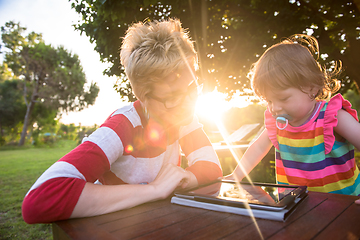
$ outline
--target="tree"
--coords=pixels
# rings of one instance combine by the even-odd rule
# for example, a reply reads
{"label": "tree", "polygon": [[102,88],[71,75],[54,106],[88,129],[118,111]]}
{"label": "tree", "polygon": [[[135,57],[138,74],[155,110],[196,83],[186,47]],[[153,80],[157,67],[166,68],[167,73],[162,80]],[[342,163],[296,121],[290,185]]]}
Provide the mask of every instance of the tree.
{"label": "tree", "polygon": [[[5,63],[1,65],[0,66],[0,83],[5,81],[7,80],[11,80],[13,77],[11,71],[9,71],[9,69],[6,63]],[[1,46],[0,44],[0,48],[1,50]]]}
{"label": "tree", "polygon": [[18,80],[6,80],[0,83],[0,145],[5,143],[4,135],[5,137],[5,129],[8,129],[7,134],[11,133],[11,129],[15,129],[23,120],[23,114],[26,110],[26,107],[24,103],[22,98],[22,94],[18,87]]}
{"label": "tree", "polygon": [[2,40],[8,51],[6,51],[4,61],[11,70],[15,77],[22,80],[22,87],[23,97],[26,107],[26,112],[24,117],[23,128],[19,145],[24,145],[28,127],[31,122],[31,116],[34,109],[35,105],[42,105],[44,109],[48,109],[65,112],[69,111],[80,110],[94,103],[98,93],[99,89],[95,83],[91,83],[89,89],[85,91],[84,86],[86,79],[78,56],[69,52],[62,46],[55,48],[50,45],[45,44],[40,34],[32,32],[25,37],[24,32],[26,28],[21,27],[19,23],[8,22],[1,28],[2,34]]}
{"label": "tree", "polygon": [[330,71],[334,68],[336,61],[341,60],[345,69],[341,77],[344,91],[351,87],[359,89],[360,81],[358,71],[360,63],[357,59],[360,54],[360,4],[358,0],[339,0],[335,1],[319,0],[315,1],[307,0],[210,0],[192,0],[188,1],[174,0],[137,0],[129,1],[91,0],[69,0],[76,12],[82,15],[82,21],[74,27],[89,36],[91,42],[95,42],[95,49],[100,55],[101,60],[110,63],[110,67],[104,70],[104,74],[120,76],[117,88],[123,98],[133,99],[129,83],[124,74],[124,69],[120,67],[119,50],[121,39],[129,25],[134,22],[175,17],[181,19],[184,27],[188,28],[194,40],[199,54],[200,64],[200,77],[206,82],[207,90],[212,90],[216,86],[218,91],[227,93],[231,96],[237,90],[249,88],[249,81],[246,77],[250,67],[267,48],[284,38],[299,33],[306,33],[314,35],[319,41],[320,47],[320,63]]}

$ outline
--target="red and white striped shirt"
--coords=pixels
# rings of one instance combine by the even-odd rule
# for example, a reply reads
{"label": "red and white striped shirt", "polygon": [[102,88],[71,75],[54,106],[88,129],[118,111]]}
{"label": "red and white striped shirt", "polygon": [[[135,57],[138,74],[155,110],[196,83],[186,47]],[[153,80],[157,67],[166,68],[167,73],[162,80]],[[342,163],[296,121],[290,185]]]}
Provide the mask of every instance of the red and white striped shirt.
{"label": "red and white striped shirt", "polygon": [[214,180],[222,176],[220,164],[216,154],[196,117],[190,124],[171,131],[165,131],[159,124],[144,117],[140,102],[137,101],[116,111],[94,132],[88,137],[83,139],[81,144],[55,163],[41,175],[25,196],[22,207],[23,217],[27,223],[45,223],[69,218],[78,200],[86,182],[94,182],[104,184],[133,184],[148,183],[153,181],[165,163],[181,164],[180,146],[188,161],[188,168],[196,177],[199,184],[203,184]]}

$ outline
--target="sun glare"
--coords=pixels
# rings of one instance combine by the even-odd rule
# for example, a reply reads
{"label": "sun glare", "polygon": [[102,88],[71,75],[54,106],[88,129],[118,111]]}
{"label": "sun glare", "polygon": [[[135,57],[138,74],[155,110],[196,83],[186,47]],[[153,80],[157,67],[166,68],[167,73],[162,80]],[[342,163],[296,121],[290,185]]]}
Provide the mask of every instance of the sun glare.
{"label": "sun glare", "polygon": [[196,113],[200,116],[212,121],[216,122],[220,120],[226,111],[233,107],[238,107],[240,108],[248,106],[250,104],[249,97],[240,96],[238,92],[229,102],[225,100],[227,96],[226,94],[219,92],[215,89],[214,91],[199,96],[196,106]]}
{"label": "sun glare", "polygon": [[214,92],[207,93],[200,96],[199,97],[196,106],[196,113],[200,116],[207,118],[209,120],[217,121],[221,119],[222,116],[225,111],[231,108],[231,104],[227,101],[225,100],[226,96],[225,94],[221,93],[216,90],[212,91]]}
{"label": "sun glare", "polygon": [[[233,156],[236,162],[239,164],[243,153],[235,150],[230,147],[232,143],[227,141],[230,134],[226,128],[221,120],[224,113],[232,107],[239,107],[239,108],[248,106],[250,103],[250,99],[249,97],[237,95],[231,101],[226,101],[226,94],[218,92],[215,88],[215,91],[199,96],[196,106],[196,112],[198,115],[214,122],[224,141],[227,146],[229,146],[229,150]],[[239,166],[242,171],[245,172],[241,164]],[[250,183],[253,181],[246,176]]]}

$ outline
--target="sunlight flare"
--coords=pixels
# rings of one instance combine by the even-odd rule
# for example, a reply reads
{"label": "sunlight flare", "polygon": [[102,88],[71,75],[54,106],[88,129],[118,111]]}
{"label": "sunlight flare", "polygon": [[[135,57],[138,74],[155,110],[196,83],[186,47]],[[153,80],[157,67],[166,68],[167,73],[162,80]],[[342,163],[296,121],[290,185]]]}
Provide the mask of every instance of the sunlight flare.
{"label": "sunlight flare", "polygon": [[[228,139],[229,134],[226,129],[222,123],[220,119],[219,119],[215,121],[217,127],[224,140],[237,164],[240,168],[242,172],[244,172],[247,179],[252,186],[253,186],[253,182],[252,181],[248,175],[240,162],[241,157],[242,159],[243,153],[239,150],[240,151],[235,151],[231,144],[227,139]],[[249,215],[252,219],[259,234],[260,239],[264,239],[264,238],[259,227],[251,209],[248,203],[246,201],[244,204],[249,213]],[[235,180],[240,190],[240,180],[242,179],[238,179],[235,174]]]}
{"label": "sunlight flare", "polygon": [[225,100],[226,96],[226,94],[218,92],[217,90],[212,91],[214,92],[207,93],[200,96],[199,97],[197,101],[196,108],[196,112],[199,116],[204,117],[209,120],[218,121],[220,120],[224,113],[225,112],[231,108],[231,104],[227,101]]}
{"label": "sunlight flare", "polygon": [[229,101],[226,99],[228,95],[220,92],[216,89],[213,91],[199,96],[196,105],[196,113],[200,116],[212,121],[216,122],[220,120],[223,116],[225,112],[234,107],[241,108],[246,107],[251,104],[251,101],[255,98],[252,96],[242,95],[238,90]]}

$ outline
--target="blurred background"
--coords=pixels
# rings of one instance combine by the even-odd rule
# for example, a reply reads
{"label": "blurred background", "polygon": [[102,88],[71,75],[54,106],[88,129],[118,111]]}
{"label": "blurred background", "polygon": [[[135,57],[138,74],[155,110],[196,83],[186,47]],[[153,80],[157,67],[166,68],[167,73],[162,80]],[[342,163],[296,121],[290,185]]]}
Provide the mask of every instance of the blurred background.
{"label": "blurred background", "polygon": [[[0,145],[9,145],[40,144],[39,135],[48,139],[49,135],[63,138],[74,129],[88,135],[88,130],[82,132],[82,127],[96,128],[115,110],[134,99],[129,83],[119,62],[119,49],[121,39],[130,23],[140,21],[175,17],[180,19],[194,41],[199,54],[200,68],[198,74],[205,84],[204,94],[199,99],[197,106],[197,113],[213,142],[218,142],[223,140],[216,122],[222,122],[227,132],[222,134],[229,135],[244,124],[253,123],[262,123],[263,106],[253,97],[247,75],[251,66],[267,48],[285,38],[298,33],[313,35],[318,39],[320,47],[319,61],[329,72],[333,71],[340,60],[344,70],[338,78],[343,82],[341,91],[352,103],[355,109],[359,109],[359,77],[357,73],[360,63],[357,59],[360,53],[360,22],[358,1],[270,1],[255,0],[251,1],[238,0],[216,1],[201,0],[197,1],[153,1],[149,0],[117,1],[16,0],[12,1],[1,0],[0,5],[1,44],[0,107]],[[40,72],[26,64],[24,59],[32,59],[33,63],[48,68],[48,72]],[[43,59],[35,59],[36,54],[44,55]],[[42,74],[48,74],[46,80],[41,78]],[[77,71],[77,75],[71,75],[71,71]]]}

